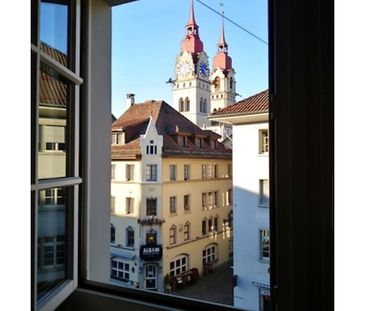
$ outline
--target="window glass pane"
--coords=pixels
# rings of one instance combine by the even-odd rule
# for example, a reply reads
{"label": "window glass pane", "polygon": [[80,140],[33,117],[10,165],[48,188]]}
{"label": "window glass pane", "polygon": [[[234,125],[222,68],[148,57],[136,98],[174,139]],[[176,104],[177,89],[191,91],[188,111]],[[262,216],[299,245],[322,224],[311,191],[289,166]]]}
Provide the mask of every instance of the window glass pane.
{"label": "window glass pane", "polygon": [[69,18],[68,13],[70,5],[69,4],[70,1],[64,0],[53,3],[51,1],[41,1],[40,12],[40,31],[41,49],[46,53],[63,65],[69,67],[68,52],[69,47],[68,44],[69,40],[68,31],[68,26]]}
{"label": "window glass pane", "polygon": [[70,89],[70,85],[59,73],[47,66],[41,63],[40,78],[39,117],[39,140],[38,159],[39,163],[38,174],[40,179],[56,177],[66,177],[66,162],[68,154],[66,148],[68,142],[67,135],[67,116],[69,112]]}
{"label": "window glass pane", "polygon": [[67,266],[69,255],[67,242],[71,240],[66,236],[66,226],[69,225],[68,220],[68,216],[71,212],[70,207],[66,204],[69,200],[66,196],[70,193],[64,188],[55,188],[39,191],[39,196],[37,212],[38,214],[38,226],[37,230],[38,252],[37,288],[38,296],[38,300],[42,298],[48,292],[53,288],[66,279],[67,275]]}

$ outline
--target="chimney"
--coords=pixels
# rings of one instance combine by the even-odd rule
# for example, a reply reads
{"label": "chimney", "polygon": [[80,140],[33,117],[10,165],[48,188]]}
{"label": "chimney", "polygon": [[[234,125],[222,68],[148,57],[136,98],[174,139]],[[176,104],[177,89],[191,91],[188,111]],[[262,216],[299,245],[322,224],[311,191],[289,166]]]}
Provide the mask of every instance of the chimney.
{"label": "chimney", "polygon": [[125,95],[127,95],[126,104],[126,106],[127,110],[130,106],[134,105],[135,101],[135,94],[129,93]]}

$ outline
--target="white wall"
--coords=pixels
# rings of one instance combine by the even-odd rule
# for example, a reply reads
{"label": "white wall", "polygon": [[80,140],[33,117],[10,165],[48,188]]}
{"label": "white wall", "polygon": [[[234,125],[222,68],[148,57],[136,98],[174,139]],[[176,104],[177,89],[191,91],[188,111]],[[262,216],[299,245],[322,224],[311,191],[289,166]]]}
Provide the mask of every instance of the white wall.
{"label": "white wall", "polygon": [[269,264],[260,260],[260,243],[259,229],[269,228],[269,209],[267,208],[258,206],[259,198],[259,179],[269,179],[269,174],[268,155],[259,155],[259,130],[268,128],[267,122],[259,124],[237,125],[233,126],[233,183],[234,187],[233,194],[234,243],[234,275],[237,275],[237,285],[234,289],[234,306],[250,310],[258,310],[259,306],[259,288],[253,285],[253,281],[269,285],[269,273],[267,272]]}

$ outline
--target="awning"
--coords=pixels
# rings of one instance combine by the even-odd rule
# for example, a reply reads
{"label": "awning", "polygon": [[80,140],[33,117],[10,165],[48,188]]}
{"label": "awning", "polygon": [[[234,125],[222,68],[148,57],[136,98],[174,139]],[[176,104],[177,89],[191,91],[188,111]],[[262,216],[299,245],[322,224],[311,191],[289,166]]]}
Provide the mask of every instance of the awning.
{"label": "awning", "polygon": [[111,257],[117,257],[126,259],[130,260],[134,260],[136,258],[136,254],[133,252],[128,251],[119,249],[112,249],[111,252]]}
{"label": "awning", "polygon": [[261,288],[270,289],[270,285],[260,282],[256,281],[252,281],[252,283],[253,285],[258,287]]}

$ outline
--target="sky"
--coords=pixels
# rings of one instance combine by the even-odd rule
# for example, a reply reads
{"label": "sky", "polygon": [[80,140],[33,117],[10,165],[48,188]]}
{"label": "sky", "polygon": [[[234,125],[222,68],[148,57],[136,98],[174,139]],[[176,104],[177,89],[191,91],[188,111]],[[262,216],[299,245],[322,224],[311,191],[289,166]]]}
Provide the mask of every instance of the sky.
{"label": "sky", "polygon": [[[185,34],[185,26],[189,17],[190,0],[140,0],[134,2],[114,7],[112,11],[112,112],[117,118],[125,111],[126,93],[134,93],[137,104],[151,99],[158,100],[163,100],[170,104],[172,100],[171,84],[164,83],[170,78],[174,79],[175,60],[180,51],[180,44]],[[237,91],[242,97],[237,97],[238,101],[268,88],[268,45],[256,39],[238,27],[225,20],[225,37],[229,46],[228,50],[233,62],[233,67],[236,71]],[[216,11],[222,12],[222,2],[225,16],[262,39],[268,43],[267,18],[267,0],[201,0]],[[212,68],[212,61],[216,51],[221,29],[221,17],[198,2],[194,1],[196,21],[199,27],[199,34],[209,58],[210,68]]]}

